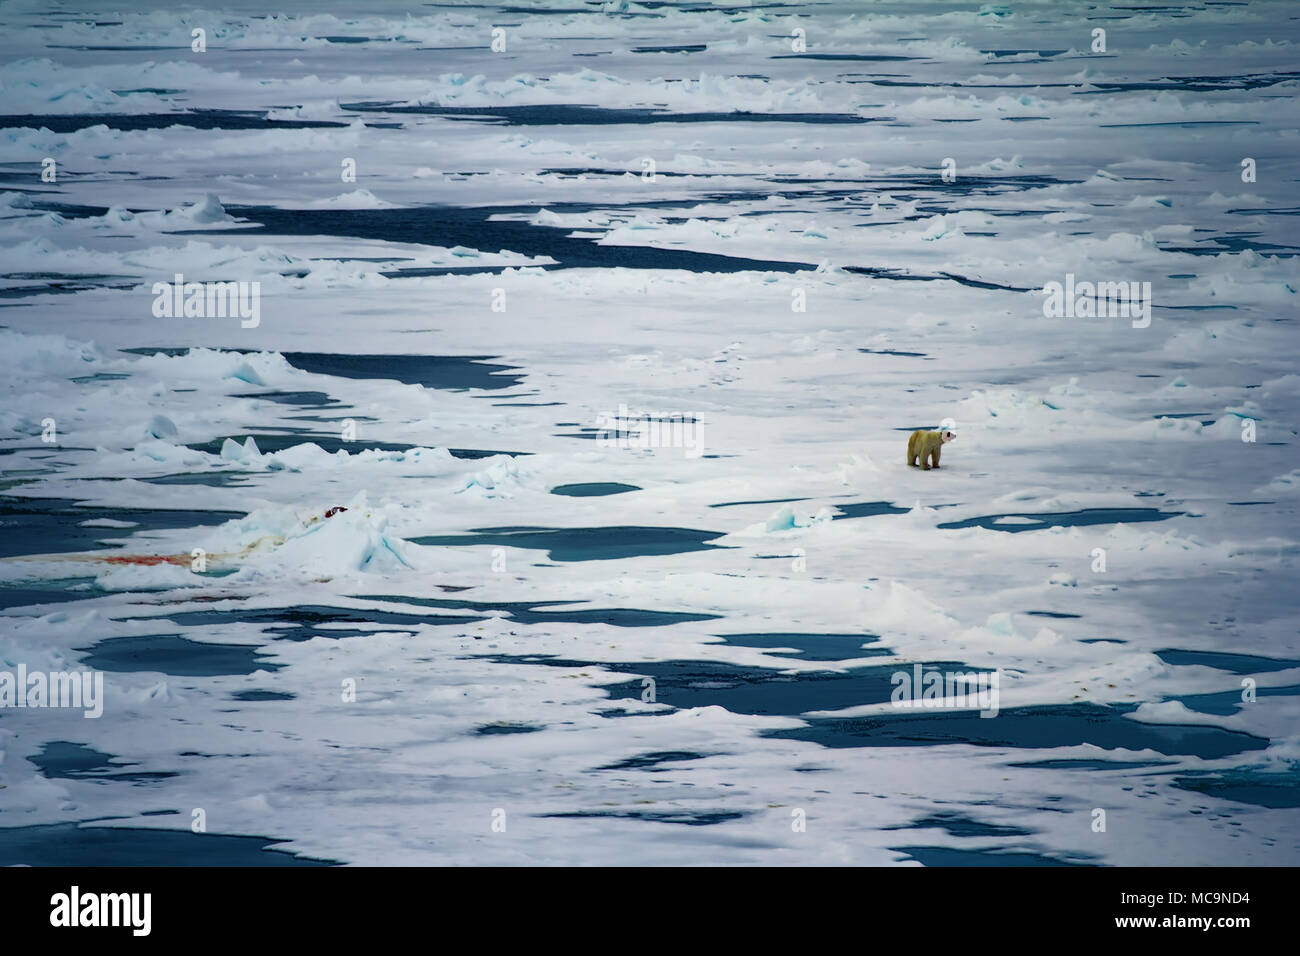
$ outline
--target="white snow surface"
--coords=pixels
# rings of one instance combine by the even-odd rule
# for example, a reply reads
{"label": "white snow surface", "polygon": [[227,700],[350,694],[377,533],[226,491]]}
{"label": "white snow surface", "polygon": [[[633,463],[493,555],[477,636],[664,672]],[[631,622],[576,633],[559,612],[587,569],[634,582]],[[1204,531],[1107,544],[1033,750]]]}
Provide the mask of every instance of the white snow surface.
{"label": "white snow surface", "polygon": [[[0,537],[0,671],[77,669],[117,638],[178,634],[192,642],[257,648],[249,674],[107,668],[102,719],[75,710],[0,708],[0,829],[118,817],[118,826],[187,828],[197,807],[213,833],[266,835],[293,854],[353,864],[913,864],[1013,853],[1104,865],[1300,864],[1300,606],[1296,599],[1299,420],[1295,25],[1286,2],[1161,8],[1097,22],[1087,2],[659,5],[532,2],[508,17],[492,6],[291,3],[166,10],[161,3],[92,18],[18,1],[0,9],[0,143]],[[1000,673],[1000,714],[937,744],[904,740],[888,677],[918,664]],[[1074,280],[1151,283],[1150,319],[1044,316],[1042,288]],[[155,283],[257,282],[261,318],[156,316]],[[642,528],[707,532],[696,550],[579,556],[528,537],[528,529],[598,529],[631,546]],[[302,358],[317,355],[455,357],[502,368],[451,387],[410,381],[405,358],[345,376]],[[621,412],[697,422],[703,454],[591,440]],[[56,741],[77,743],[167,777],[141,782],[43,773],[39,754]],[[861,635],[839,658],[735,641],[750,635]],[[908,432],[956,422],[937,472],[906,467]],[[65,548],[18,514],[76,504]],[[562,485],[615,482],[636,490],[579,498],[551,492]],[[347,612],[290,634],[293,609]],[[222,110],[276,122],[221,129]],[[173,557],[154,564],[102,562],[111,553]],[[1039,518],[1095,512],[1096,524]]]}

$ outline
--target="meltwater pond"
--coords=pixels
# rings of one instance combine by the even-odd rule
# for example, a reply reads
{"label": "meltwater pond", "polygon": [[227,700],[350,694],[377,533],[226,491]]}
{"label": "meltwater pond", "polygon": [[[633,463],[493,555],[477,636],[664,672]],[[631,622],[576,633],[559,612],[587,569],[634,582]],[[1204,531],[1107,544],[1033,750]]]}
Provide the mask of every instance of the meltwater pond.
{"label": "meltwater pond", "polygon": [[943,866],[950,867],[1071,867],[1100,865],[1080,858],[1076,862],[1026,850],[974,848],[934,846],[900,846],[891,848],[924,866],[931,867]]}
{"label": "meltwater pond", "polygon": [[[491,362],[496,356],[480,355],[358,354],[288,351],[279,354],[293,367],[309,373],[361,380],[392,380],[407,384],[416,384],[429,388],[461,391],[469,389],[499,390],[513,388],[525,379],[515,366]],[[178,356],[191,351],[185,347],[140,347],[120,350],[131,354]],[[219,349],[225,352],[252,354],[251,349]],[[291,394],[270,392],[255,397]],[[317,394],[301,392],[297,395]]]}
{"label": "meltwater pond", "polygon": [[1122,524],[1161,521],[1187,514],[1184,512],[1164,512],[1154,508],[1099,508],[1057,513],[1013,513],[981,516],[954,521],[939,523],[937,527],[943,529],[957,529],[976,527],[1012,533],[1039,530],[1055,527],[1073,527],[1115,523]]}
{"label": "meltwater pond", "polygon": [[1181,788],[1221,799],[1267,808],[1282,809],[1300,808],[1300,772],[1293,768],[1271,770],[1259,768],[1243,768],[1218,772],[1192,774],[1176,777],[1175,784]]}
{"label": "meltwater pond", "polygon": [[642,125],[664,123],[728,123],[769,122],[803,124],[862,124],[879,122],[882,118],[846,113],[771,113],[736,111],[717,111],[688,113],[646,108],[614,108],[563,104],[463,106],[413,105],[372,103],[340,104],[344,110],[367,113],[445,116],[463,120],[497,122],[507,125]]}
{"label": "meltwater pond", "polygon": [[1209,760],[1267,748],[1269,740],[1246,733],[1203,725],[1158,724],[1135,721],[1126,716],[1134,707],[1079,703],[1073,704],[1001,709],[995,718],[984,718],[975,712],[955,711],[950,713],[894,714],[853,718],[812,718],[807,727],[767,732],[767,736],[815,742],[828,747],[906,747],[962,744],[1024,750],[1057,748],[1089,744],[1104,749],[1149,750],[1168,755],[1190,755]]}
{"label": "meltwater pond", "polygon": [[724,533],[683,528],[644,526],[581,527],[564,529],[529,526],[509,526],[472,529],[469,534],[421,536],[409,539],[414,543],[429,546],[499,546],[546,550],[550,560],[565,562],[618,559],[656,555],[669,555],[723,547],[707,543],[721,537]]}
{"label": "meltwater pond", "polygon": [[[379,631],[414,633],[418,625],[458,626],[485,620],[484,616],[400,612],[382,609],[346,608],[315,605],[304,605],[289,607],[246,607],[230,609],[192,609],[179,605],[174,608],[132,619],[167,621],[182,627],[198,627],[234,624],[250,624],[260,626],[263,632],[277,639],[304,641],[319,637],[335,639],[364,636]],[[214,647],[205,643],[202,648]]]}
{"label": "meltwater pond", "polygon": [[115,826],[92,822],[80,824],[72,823],[0,828],[0,866],[94,866],[312,866],[335,865],[330,861],[301,857],[277,848],[278,840],[269,837],[194,833],[189,830]]}
{"label": "meltwater pond", "polygon": [[[229,206],[229,213],[264,227],[254,235],[326,236],[424,244],[447,247],[462,246],[479,249],[506,249],[525,256],[553,258],[557,265],[542,265],[542,269],[593,268],[672,269],[698,273],[757,271],[788,273],[816,270],[816,263],[758,259],[682,249],[651,246],[602,245],[590,239],[572,236],[573,230],[498,218],[509,213],[535,213],[539,207],[480,207],[430,206],[390,209],[281,209],[259,206]],[[251,231],[243,226],[226,230],[203,230],[206,235],[225,231],[247,235]],[[547,208],[560,209],[564,204],[553,204]]]}
{"label": "meltwater pond", "polygon": [[594,810],[572,811],[539,814],[540,817],[581,819],[588,818],[610,818],[627,820],[676,824],[687,826],[709,826],[743,818],[746,814],[740,811],[724,810],[693,810],[679,809],[677,810]]}
{"label": "meltwater pond", "polygon": [[951,811],[940,811],[919,818],[907,824],[882,828],[888,830],[929,829],[939,829],[952,836],[967,837],[1007,837],[1031,835],[1034,831],[1020,826],[995,824],[978,821]]}
{"label": "meltwater pond", "polygon": [[[1224,691],[1198,694],[1180,694],[1173,698],[1191,710],[1200,713],[1218,716],[1229,716],[1239,713],[1241,709],[1247,705],[1243,699],[1241,686]],[[1253,689],[1257,698],[1281,697],[1293,697],[1300,696],[1300,685],[1293,684],[1285,686],[1261,686]]]}
{"label": "meltwater pond", "polygon": [[1174,649],[1162,649],[1154,652],[1168,664],[1189,666],[1198,665],[1228,671],[1235,674],[1264,673],[1285,670],[1300,667],[1300,660],[1268,657],[1259,655],[1213,651],[1201,651]]}
{"label": "meltwater pond", "polygon": [[93,577],[74,577],[61,579],[42,579],[39,584],[23,582],[6,583],[0,587],[0,610],[78,601],[104,596],[107,592],[95,587]]}
{"label": "meltwater pond", "polygon": [[615,495],[640,490],[638,486],[616,482],[590,482],[559,485],[551,489],[550,493],[555,495],[571,497],[597,497]]}
{"label": "meltwater pond", "polygon": [[[523,625],[569,623],[595,624],[631,628],[660,627],[674,624],[718,619],[719,615],[705,613],[626,608],[578,607],[589,602],[580,600],[515,602],[503,601],[492,602],[457,599],[430,598],[375,594],[354,596],[359,600],[378,600],[438,608],[463,610],[486,613],[501,612],[510,620]],[[366,610],[358,613],[367,614],[385,613]],[[482,620],[474,617],[457,620]]]}
{"label": "meltwater pond", "polygon": [[339,400],[332,398],[327,392],[312,390],[271,390],[263,392],[232,394],[231,398],[243,398],[267,401],[279,404],[317,408],[324,408],[332,406],[345,407]]}
{"label": "meltwater pond", "polygon": [[82,504],[73,499],[0,496],[0,557],[28,556],[120,547],[109,539],[125,539],[137,532],[219,525],[244,516],[242,512],[199,510],[106,507]]}
{"label": "meltwater pond", "polygon": [[247,675],[262,671],[275,671],[283,665],[261,659],[261,648],[255,645],[224,644],[194,641],[177,634],[160,634],[109,638],[79,649],[88,652],[79,662],[83,667],[112,672],[157,672],[177,676],[209,677],[223,675]]}
{"label": "meltwater pond", "polygon": [[[568,668],[594,668],[633,676],[631,681],[603,684],[611,700],[641,700],[647,677],[655,682],[655,702],[679,709],[719,706],[736,714],[796,716],[812,711],[830,710],[889,701],[895,685],[891,680],[898,666],[855,666],[842,670],[787,670],[704,660],[675,660],[628,662],[598,662],[567,659],[546,655],[481,655],[498,662],[521,663]],[[958,671],[966,668],[957,661],[928,662],[926,666]]]}
{"label": "meltwater pond", "polygon": [[0,129],[46,129],[56,133],[71,133],[98,126],[121,131],[144,131],[183,127],[199,130],[255,130],[337,128],[347,126],[345,122],[326,120],[279,119],[268,118],[266,111],[205,109],[178,113],[135,114],[0,114]]}
{"label": "meltwater pond", "polygon": [[186,628],[232,624],[253,624],[275,639],[303,641],[319,637],[335,639],[364,636],[381,631],[414,634],[419,626],[444,626],[461,627],[488,619],[494,612],[523,625],[571,623],[596,624],[630,628],[660,627],[674,624],[717,619],[713,614],[629,608],[583,607],[586,601],[482,601],[375,594],[353,596],[354,600],[375,601],[463,613],[414,612],[372,607],[335,607],[315,605],[221,609],[195,609],[179,606],[133,620],[164,620]]}
{"label": "meltwater pond", "polygon": [[718,635],[731,645],[764,649],[769,656],[816,661],[843,661],[876,656],[887,656],[893,653],[889,648],[864,646],[878,641],[880,636],[868,634],[810,633],[738,633]]}
{"label": "meltwater pond", "polygon": [[137,764],[122,761],[118,758],[83,744],[66,741],[52,741],[43,745],[40,751],[26,757],[47,779],[80,779],[145,784],[177,776],[177,772],[165,771],[147,772],[127,769]]}

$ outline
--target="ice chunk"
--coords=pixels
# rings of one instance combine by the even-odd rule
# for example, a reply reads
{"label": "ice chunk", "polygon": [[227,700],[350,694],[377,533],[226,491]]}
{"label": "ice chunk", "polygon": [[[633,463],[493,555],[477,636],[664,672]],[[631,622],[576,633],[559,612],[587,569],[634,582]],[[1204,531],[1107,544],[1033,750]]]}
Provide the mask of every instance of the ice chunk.
{"label": "ice chunk", "polygon": [[804,528],[826,523],[832,520],[833,515],[829,508],[822,508],[815,514],[811,516],[797,514],[790,505],[785,505],[772,515],[764,525],[764,530],[768,532],[778,532]]}
{"label": "ice chunk", "polygon": [[161,415],[154,415],[146,427],[147,436],[158,439],[167,439],[176,437],[178,433],[175,425],[168,417]]}
{"label": "ice chunk", "polygon": [[242,446],[233,439],[229,438],[225,439],[220,452],[220,457],[227,460],[247,465],[253,464],[262,457],[254,439],[249,435]]}
{"label": "ice chunk", "polygon": [[172,211],[168,216],[187,220],[196,224],[205,224],[231,222],[234,220],[227,213],[215,193],[208,193],[201,199],[188,206]]}

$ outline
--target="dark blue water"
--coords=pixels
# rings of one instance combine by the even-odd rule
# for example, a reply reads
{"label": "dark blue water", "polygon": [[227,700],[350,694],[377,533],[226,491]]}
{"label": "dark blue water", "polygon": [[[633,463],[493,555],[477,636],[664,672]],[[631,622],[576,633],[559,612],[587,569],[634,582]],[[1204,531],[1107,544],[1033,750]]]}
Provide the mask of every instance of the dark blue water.
{"label": "dark blue water", "polygon": [[899,357],[908,357],[929,358],[925,353],[895,350],[891,349],[879,349],[859,348],[858,351],[862,353],[885,355]]}
{"label": "dark blue water", "polygon": [[184,627],[193,627],[242,623],[262,626],[262,631],[279,639],[302,641],[323,637],[335,639],[373,634],[376,628],[349,628],[336,626],[342,624],[364,624],[381,625],[386,632],[424,625],[462,626],[486,619],[482,616],[403,613],[377,609],[355,609],[308,605],[273,608],[244,608],[225,610],[170,610],[156,616],[160,620],[166,620]]}
{"label": "dark blue water", "polygon": [[[1181,695],[1171,698],[1181,702],[1190,710],[1218,716],[1229,716],[1236,713],[1242,706],[1250,706],[1243,699],[1244,688],[1238,686],[1233,689],[1212,693]],[[1256,687],[1254,692],[1257,698],[1277,696],[1300,696],[1300,684],[1281,687]]]}
{"label": "dark blue water", "polygon": [[1059,770],[1079,770],[1098,771],[1140,769],[1172,765],[1169,761],[1110,761],[1102,759],[1072,758],[1055,758],[1035,761],[1012,762],[1007,767]]}
{"label": "dark blue water", "polygon": [[[767,649],[770,656],[816,661],[843,661],[875,656],[888,656],[893,652],[883,647],[862,647],[880,640],[879,635],[865,634],[789,633],[741,633],[720,635],[730,645]],[[793,650],[777,650],[781,648]]]}
{"label": "dark blue water", "polygon": [[0,866],[61,866],[68,867],[145,866],[313,866],[336,865],[331,861],[301,857],[274,847],[278,840],[267,837],[192,833],[189,829],[179,830],[61,823],[48,825],[0,828]]}
{"label": "dark blue water", "polygon": [[1247,768],[1212,773],[1194,774],[1176,777],[1173,782],[1180,788],[1235,802],[1270,808],[1300,808],[1300,770],[1291,769],[1269,772],[1261,769]]}
{"label": "dark blue water", "polygon": [[827,747],[930,746],[961,744],[1019,749],[1046,749],[1091,744],[1103,749],[1152,750],[1165,755],[1194,755],[1208,760],[1266,748],[1269,741],[1249,734],[1206,726],[1150,724],[1128,719],[1125,714],[1133,709],[1083,703],[1007,709],[990,719],[968,711],[926,714],[904,713],[858,718],[812,718],[807,727],[765,732],[765,736],[815,742]]}
{"label": "dark blue water", "polygon": [[[0,495],[0,526],[5,530],[0,536],[0,557],[71,552],[121,546],[103,544],[104,540],[126,538],[137,532],[210,526],[245,517],[243,512],[101,507],[77,504],[73,499],[49,498],[24,498]],[[81,527],[83,521],[104,518],[135,523],[129,528]]]}
{"label": "dark blue water", "polygon": [[945,280],[952,281],[964,286],[986,290],[998,290],[1022,292],[1037,292],[1041,290],[998,283],[942,271],[935,274],[910,273],[904,270],[884,267],[845,265],[842,270],[850,273],[864,275],[874,278],[905,281],[936,281]]}
{"label": "dark blue water", "polygon": [[266,111],[202,109],[178,113],[154,114],[0,114],[0,128],[18,128],[47,129],[54,133],[65,134],[96,126],[105,126],[113,130],[130,131],[154,130],[180,126],[200,130],[253,130],[343,127],[350,125],[345,121],[282,119],[268,119]]}
{"label": "dark blue water", "polygon": [[198,485],[208,487],[235,487],[248,484],[250,477],[248,473],[238,472],[215,471],[211,472],[173,474],[153,477],[143,477],[135,480],[151,484],[166,485]]}
{"label": "dark blue water", "polygon": [[630,52],[639,54],[652,53],[666,53],[685,54],[703,52],[708,49],[706,44],[684,44],[682,45],[666,45],[633,47]]}
{"label": "dark blue water", "polygon": [[641,810],[595,810],[537,814],[544,818],[612,818],[676,824],[691,826],[707,826],[743,818],[745,814],[739,811],[707,810],[694,811],[686,810],[665,810],[661,811]]}
{"label": "dark blue water", "polygon": [[928,867],[1072,867],[1098,865],[1090,862],[1073,862],[1026,850],[978,849],[956,848],[937,846],[904,846],[890,848]]}
{"label": "dark blue water", "polygon": [[1200,651],[1173,649],[1162,649],[1155,652],[1166,663],[1174,665],[1200,665],[1228,671],[1237,674],[1263,673],[1300,667],[1300,660],[1281,658],[1273,658],[1247,654],[1210,651]]}
{"label": "dark blue water", "polygon": [[[743,258],[681,249],[656,248],[648,246],[598,245],[594,240],[571,236],[572,229],[490,218],[514,212],[535,213],[539,207],[469,207],[429,206],[410,208],[355,210],[284,210],[267,207],[230,206],[227,212],[263,226],[263,235],[333,236],[497,250],[506,249],[528,256],[548,256],[560,264],[554,268],[606,268],[677,269],[698,272],[774,271],[788,273],[815,269],[817,264]],[[247,228],[224,230],[203,229],[204,236],[227,231],[247,235]],[[560,211],[563,204],[547,207]]]}
{"label": "dark blue water", "polygon": [[[1053,527],[1070,527],[1117,523],[1135,523],[1165,520],[1186,514],[1183,512],[1164,512],[1154,508],[1113,508],[1109,509],[1085,509],[1071,512],[1053,513],[1016,513],[981,516],[937,524],[938,529],[957,529],[977,527],[1013,533],[1046,529]],[[1018,523],[998,524],[999,520],[1004,518],[1033,519],[1030,523]]]}
{"label": "dark blue water", "polygon": [[28,760],[48,779],[96,780],[122,782],[134,784],[145,784],[177,776],[176,772],[150,772],[132,771],[125,769],[137,765],[96,750],[87,745],[65,741],[52,741],[43,745],[40,752],[29,756]]}
{"label": "dark blue water", "polygon": [[786,59],[837,61],[860,62],[896,62],[917,60],[924,58],[904,55],[861,54],[808,53],[784,54],[774,55],[768,58],[777,60]]}
{"label": "dark blue water", "polygon": [[96,587],[82,587],[93,582],[94,578],[86,577],[59,579],[46,579],[41,581],[39,586],[34,587],[21,584],[0,586],[0,610],[21,607],[77,601],[103,596],[106,592]]}
{"label": "dark blue water", "polygon": [[249,702],[282,701],[296,699],[297,695],[290,693],[286,693],[255,689],[236,692],[229,698],[236,701]]}
{"label": "dark blue water", "polygon": [[[547,15],[563,15],[584,14],[595,17],[602,23],[610,18],[633,20],[637,18],[661,18],[662,14],[632,10],[620,12],[606,11],[599,5],[560,7],[553,6],[543,8],[510,4],[450,2],[431,0],[421,6],[458,10],[475,9],[494,10],[506,14]],[[711,10],[714,5],[705,3],[683,4],[676,0],[642,0],[635,5],[648,11],[654,11],[667,7],[687,12]],[[794,9],[804,7],[802,3],[773,2],[763,4],[764,9]],[[601,37],[557,37],[548,39],[607,39]]]}
{"label": "dark blue water", "polygon": [[175,676],[197,676],[248,675],[258,671],[274,671],[284,666],[258,657],[264,651],[257,646],[212,643],[193,641],[176,634],[110,638],[76,650],[88,651],[80,663],[83,667],[111,672],[158,672]]}
{"label": "dark blue water", "polygon": [[1032,835],[1035,831],[1012,825],[1001,825],[978,821],[951,811],[941,811],[927,815],[907,824],[882,828],[890,830],[925,829],[940,829],[954,837],[1008,837]]}
{"label": "dark blue water", "polygon": [[[498,390],[515,387],[523,381],[524,374],[515,372],[518,366],[490,363],[491,355],[467,356],[399,354],[394,355],[321,353],[313,352],[285,352],[281,355],[292,366],[306,372],[360,380],[392,380],[408,384],[416,384],[429,388],[462,391],[470,389]],[[127,348],[120,351],[134,354],[178,356],[188,353],[190,349],[183,347],[162,348]],[[242,349],[220,349],[226,352],[249,354],[254,350]]]}
{"label": "dark blue water", "polygon": [[1253,125],[1259,125],[1259,121],[1241,120],[1237,121],[1225,120],[1202,120],[1200,121],[1182,121],[1098,124],[1098,128],[1174,128],[1193,129]]}
{"label": "dark blue water", "polygon": [[553,433],[554,437],[560,437],[587,440],[607,440],[624,439],[635,440],[639,438],[640,432],[636,430],[625,430],[614,427],[601,427],[583,426],[576,432]]}
{"label": "dark blue water", "polygon": [[[828,710],[889,701],[894,688],[891,678],[899,669],[898,665],[854,667],[844,671],[804,671],[787,674],[776,668],[751,667],[715,661],[681,660],[638,662],[591,662],[540,655],[483,655],[495,661],[573,668],[595,668],[633,676],[630,680],[602,685],[612,700],[641,700],[644,677],[655,680],[656,702],[680,709],[719,706],[735,714],[782,716],[797,716],[812,710]],[[926,665],[947,670],[970,670],[954,662],[933,662]]]}
{"label": "dark blue water", "polygon": [[724,533],[671,527],[613,526],[561,529],[530,527],[477,528],[466,534],[425,536],[410,539],[413,543],[429,546],[497,546],[546,550],[549,560],[567,562],[598,560],[613,560],[632,557],[676,554],[721,547],[706,542],[721,537]]}
{"label": "dark blue water", "polygon": [[1184,253],[1194,255],[1217,256],[1226,252],[1237,253],[1249,250],[1257,253],[1286,258],[1294,257],[1300,250],[1300,246],[1271,243],[1256,239],[1257,233],[1245,235],[1220,235],[1198,240],[1199,245],[1189,246],[1160,245],[1161,252]]}
{"label": "dark blue water", "polygon": [[502,735],[523,734],[541,731],[543,727],[535,725],[520,723],[496,723],[478,726],[474,732],[478,735],[483,736]]}
{"label": "dark blue water", "polygon": [[348,407],[324,392],[307,390],[297,391],[270,391],[258,393],[231,394],[231,398],[243,398],[264,400],[279,404],[314,407],[321,408],[331,406]]}
{"label": "dark blue water", "polygon": [[580,483],[560,485],[551,489],[550,494],[572,497],[596,497],[620,494],[632,491],[641,490],[639,486],[614,482],[601,482],[597,483]]}
{"label": "dark blue water", "polygon": [[661,109],[604,107],[578,104],[493,105],[475,106],[404,105],[377,103],[340,103],[343,110],[366,113],[431,115],[464,120],[493,122],[506,126],[525,126],[644,125],[664,123],[782,123],[822,125],[831,124],[863,124],[880,120],[848,113],[766,113],[738,111],[719,111],[680,113]]}
{"label": "dark blue water", "polygon": [[[356,600],[379,600],[439,608],[503,613],[511,620],[520,624],[594,623],[620,627],[638,628],[667,626],[674,624],[718,619],[720,615],[713,614],[625,608],[578,608],[571,605],[588,603],[584,601],[485,602],[456,599],[377,595],[353,595]],[[567,605],[559,610],[539,610],[553,605]],[[384,612],[361,611],[356,613],[371,614]],[[459,620],[480,620],[484,618],[460,618]]]}
{"label": "dark blue water", "polygon": [[649,772],[661,772],[669,768],[662,766],[666,764],[685,762],[702,759],[710,755],[686,751],[658,751],[645,753],[596,768],[598,770],[643,770]]}
{"label": "dark blue water", "polygon": [[838,513],[834,518],[855,518],[908,513],[910,509],[897,507],[886,501],[852,503],[833,506]]}
{"label": "dark blue water", "polygon": [[[466,265],[458,266],[413,267],[390,270],[380,270],[380,275],[387,278],[400,279],[434,277],[454,275],[459,276],[467,276],[500,273],[505,266],[499,265]],[[549,270],[557,267],[550,264],[541,264],[535,267]]]}
{"label": "dark blue water", "polygon": [[90,375],[74,377],[68,380],[77,384],[88,384],[109,381],[123,380],[132,377],[127,373],[118,373],[98,372]]}
{"label": "dark blue water", "polygon": [[117,284],[52,281],[36,286],[29,286],[0,288],[0,299],[18,299],[50,294],[70,294],[97,288],[101,289],[128,290],[134,288],[135,283]]}
{"label": "dark blue water", "polygon": [[1300,78],[1300,73],[1290,72],[1212,76],[1168,77],[1153,81],[1105,82],[1089,79],[1089,84],[1094,90],[1080,91],[1081,94],[1100,93],[1118,93],[1140,91],[1165,91],[1210,92],[1226,90],[1246,90],[1264,88]]}
{"label": "dark blue water", "polygon": [[0,274],[0,279],[18,281],[55,282],[93,282],[99,280],[134,280],[139,281],[141,277],[137,275],[63,272],[16,272]]}

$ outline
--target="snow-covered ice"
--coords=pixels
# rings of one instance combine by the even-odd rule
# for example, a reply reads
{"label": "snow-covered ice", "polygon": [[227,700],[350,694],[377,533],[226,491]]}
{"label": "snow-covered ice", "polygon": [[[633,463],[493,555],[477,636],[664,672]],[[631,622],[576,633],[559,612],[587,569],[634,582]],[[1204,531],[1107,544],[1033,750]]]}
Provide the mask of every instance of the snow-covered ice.
{"label": "snow-covered ice", "polygon": [[[0,15],[0,772],[0,863],[43,863],[11,849],[23,828],[115,818],[114,827],[187,831],[200,808],[210,834],[260,835],[299,857],[356,864],[943,864],[1014,860],[1127,865],[1300,864],[1300,601],[1296,600],[1300,403],[1297,357],[1297,24],[1282,1],[1134,9],[1107,17],[1085,2],[678,3],[338,4],[291,1],[166,11],[160,3],[98,19],[17,1]],[[90,669],[104,674],[104,713],[6,705],[4,674]],[[999,675],[996,717],[950,692],[896,706],[914,668]],[[905,466],[907,435],[950,418],[958,427],[937,472]],[[1044,314],[1049,283],[1080,291],[1065,315]],[[236,312],[240,294],[257,296],[258,322]]]}

